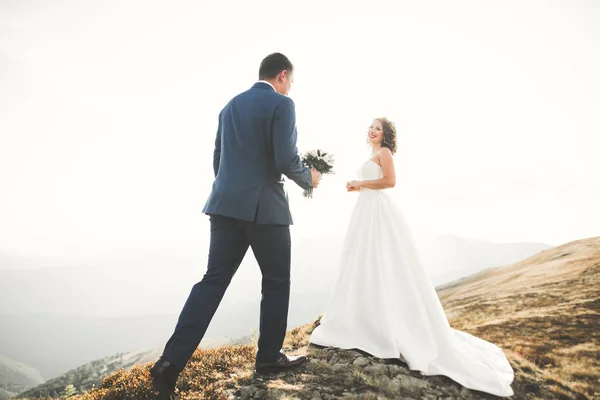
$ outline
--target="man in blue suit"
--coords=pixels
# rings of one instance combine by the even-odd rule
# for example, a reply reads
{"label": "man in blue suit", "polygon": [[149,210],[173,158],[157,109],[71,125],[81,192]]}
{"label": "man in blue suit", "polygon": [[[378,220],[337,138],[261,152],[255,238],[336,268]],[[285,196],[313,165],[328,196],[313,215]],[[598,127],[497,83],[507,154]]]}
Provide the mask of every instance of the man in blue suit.
{"label": "man in blue suit", "polygon": [[262,273],[262,297],[260,309],[260,333],[256,358],[256,371],[261,372],[278,372],[299,366],[306,361],[306,356],[292,357],[281,352],[286,331],[290,289],[290,252],[291,243],[289,226],[293,223],[283,182],[282,173],[304,189],[317,187],[321,176],[315,169],[310,170],[303,165],[296,146],[297,138],[294,102],[287,96],[293,81],[293,65],[283,54],[275,53],[266,57],[260,65],[258,82],[251,88],[233,98],[220,113],[213,160],[215,179],[212,190],[203,211],[210,216],[211,236],[207,271],[201,282],[194,285],[180,315],[174,333],[168,341],[162,355],[150,369],[154,386],[159,393],[159,399],[169,399],[175,387],[176,380],[199,344],[232,278],[249,248],[252,248]]}

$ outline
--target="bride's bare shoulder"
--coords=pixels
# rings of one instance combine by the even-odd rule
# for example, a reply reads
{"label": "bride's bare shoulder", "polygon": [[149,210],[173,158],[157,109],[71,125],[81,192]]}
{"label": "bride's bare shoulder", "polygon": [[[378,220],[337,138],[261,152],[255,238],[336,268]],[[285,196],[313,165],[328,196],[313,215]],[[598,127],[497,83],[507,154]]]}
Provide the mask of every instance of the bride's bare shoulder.
{"label": "bride's bare shoulder", "polygon": [[386,147],[383,147],[378,151],[377,158],[381,164],[382,161],[383,163],[388,162],[393,162],[393,155],[390,149]]}
{"label": "bride's bare shoulder", "polygon": [[390,149],[386,147],[382,147],[379,151],[378,154],[379,156],[386,155],[384,156],[389,156],[391,157],[393,155]]}

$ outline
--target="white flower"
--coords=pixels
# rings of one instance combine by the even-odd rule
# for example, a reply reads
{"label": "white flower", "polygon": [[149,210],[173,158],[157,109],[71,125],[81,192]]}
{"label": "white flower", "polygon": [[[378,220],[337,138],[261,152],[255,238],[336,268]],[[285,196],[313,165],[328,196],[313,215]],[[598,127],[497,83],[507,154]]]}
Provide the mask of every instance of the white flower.
{"label": "white flower", "polygon": [[330,168],[333,167],[334,161],[335,161],[335,157],[331,154],[322,150],[318,149],[315,150],[311,150],[306,152],[302,157],[303,163],[304,161],[305,163],[308,158],[312,158],[317,160],[321,160],[325,162]]}

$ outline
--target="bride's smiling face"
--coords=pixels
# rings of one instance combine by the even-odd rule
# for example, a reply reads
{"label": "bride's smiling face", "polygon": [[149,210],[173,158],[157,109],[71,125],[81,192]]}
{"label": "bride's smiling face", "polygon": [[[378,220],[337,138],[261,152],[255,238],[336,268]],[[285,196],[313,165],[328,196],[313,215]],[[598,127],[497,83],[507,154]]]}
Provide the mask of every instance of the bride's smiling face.
{"label": "bride's smiling face", "polygon": [[368,131],[368,135],[369,141],[372,145],[377,144],[381,144],[383,140],[384,136],[383,126],[381,122],[377,119],[375,119],[370,126]]}

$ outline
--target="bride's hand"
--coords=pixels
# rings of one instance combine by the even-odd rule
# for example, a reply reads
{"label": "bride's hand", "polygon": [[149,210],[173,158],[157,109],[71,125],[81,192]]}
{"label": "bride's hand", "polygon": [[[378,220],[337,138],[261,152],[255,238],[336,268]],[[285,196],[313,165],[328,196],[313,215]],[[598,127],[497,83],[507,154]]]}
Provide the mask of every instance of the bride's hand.
{"label": "bride's hand", "polygon": [[358,181],[350,181],[352,182],[347,182],[346,187],[346,188],[348,192],[355,191],[360,191],[360,185]]}

